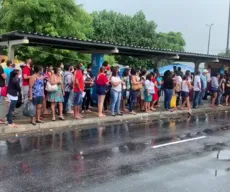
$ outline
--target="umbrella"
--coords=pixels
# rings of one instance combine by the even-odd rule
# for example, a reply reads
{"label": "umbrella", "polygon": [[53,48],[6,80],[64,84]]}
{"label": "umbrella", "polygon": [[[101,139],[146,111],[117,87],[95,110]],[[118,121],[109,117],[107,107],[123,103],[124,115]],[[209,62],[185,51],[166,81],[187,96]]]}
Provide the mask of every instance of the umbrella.
{"label": "umbrella", "polygon": [[[181,67],[181,71],[184,73],[188,70],[193,73],[194,71],[194,67],[189,66],[185,64],[181,64],[175,63],[172,64],[158,68],[160,74],[162,77],[167,70],[173,71],[173,67],[175,66],[178,67],[176,68]],[[151,72],[154,70],[152,69],[150,70],[148,71]]]}

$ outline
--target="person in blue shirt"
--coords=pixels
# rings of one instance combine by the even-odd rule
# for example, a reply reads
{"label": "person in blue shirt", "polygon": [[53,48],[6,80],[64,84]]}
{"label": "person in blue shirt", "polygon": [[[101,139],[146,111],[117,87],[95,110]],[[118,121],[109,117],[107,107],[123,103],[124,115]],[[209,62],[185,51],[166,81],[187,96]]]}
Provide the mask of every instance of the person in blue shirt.
{"label": "person in blue shirt", "polygon": [[13,70],[12,66],[13,64],[11,60],[8,60],[6,63],[7,67],[5,69],[4,67],[4,72],[6,75],[6,85],[7,87],[9,82],[10,76],[10,75]]}

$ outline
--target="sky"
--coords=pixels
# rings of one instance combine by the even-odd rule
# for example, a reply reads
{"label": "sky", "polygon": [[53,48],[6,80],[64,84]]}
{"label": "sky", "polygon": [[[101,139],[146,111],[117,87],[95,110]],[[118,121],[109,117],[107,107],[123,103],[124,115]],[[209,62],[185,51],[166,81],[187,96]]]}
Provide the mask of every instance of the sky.
{"label": "sky", "polygon": [[145,13],[147,20],[153,20],[158,25],[157,30],[159,32],[168,32],[170,31],[181,32],[186,42],[186,51],[203,53],[207,53],[209,28],[205,24],[213,24],[211,35],[210,54],[216,54],[225,51],[226,47],[227,31],[228,18],[229,4],[229,0],[77,0],[77,4],[82,4],[84,8],[87,12],[98,11],[106,9],[107,10],[111,10],[125,14],[132,15],[141,10]]}

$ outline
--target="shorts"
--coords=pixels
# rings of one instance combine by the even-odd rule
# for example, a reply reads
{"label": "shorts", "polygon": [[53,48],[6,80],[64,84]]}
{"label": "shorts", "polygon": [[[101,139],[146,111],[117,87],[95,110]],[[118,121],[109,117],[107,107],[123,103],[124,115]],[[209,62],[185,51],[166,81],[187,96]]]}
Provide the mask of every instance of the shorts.
{"label": "shorts", "polygon": [[189,97],[189,92],[182,91],[181,94],[182,98],[185,98]]}
{"label": "shorts", "polygon": [[22,86],[22,94],[24,95],[28,95],[29,93],[29,85],[27,86]]}
{"label": "shorts", "polygon": [[216,88],[212,87],[211,89],[211,93],[216,93],[220,90],[217,88]]}
{"label": "shorts", "polygon": [[74,92],[74,106],[81,106],[83,101],[82,94],[82,92]]}
{"label": "shorts", "polygon": [[96,93],[99,95],[106,95],[107,86],[103,85],[96,85]]}
{"label": "shorts", "polygon": [[42,105],[43,103],[43,96],[38,96],[40,97],[33,98],[33,100],[32,101],[35,106],[38,105]]}

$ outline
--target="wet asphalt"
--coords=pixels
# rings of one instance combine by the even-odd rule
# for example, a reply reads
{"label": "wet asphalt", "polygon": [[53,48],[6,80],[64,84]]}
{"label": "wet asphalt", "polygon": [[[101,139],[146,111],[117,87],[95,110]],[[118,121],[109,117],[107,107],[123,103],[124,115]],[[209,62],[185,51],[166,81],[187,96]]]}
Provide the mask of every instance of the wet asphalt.
{"label": "wet asphalt", "polygon": [[[175,119],[167,119],[164,121],[153,121],[150,119],[138,122],[128,122],[121,124],[116,124],[106,127],[101,125],[82,130],[76,129],[66,129],[56,132],[52,130],[46,133],[40,133],[18,137],[2,138],[0,142],[0,192],[41,192],[52,191],[56,192],[95,191],[132,191],[155,191],[163,192],[170,191],[174,192],[195,191],[229,191],[230,159],[230,124],[229,120],[230,116],[230,112],[221,112],[210,115],[205,114],[201,115],[189,117],[185,116]],[[188,142],[177,143],[179,142],[188,140]],[[168,146],[161,146],[166,143]]]}

